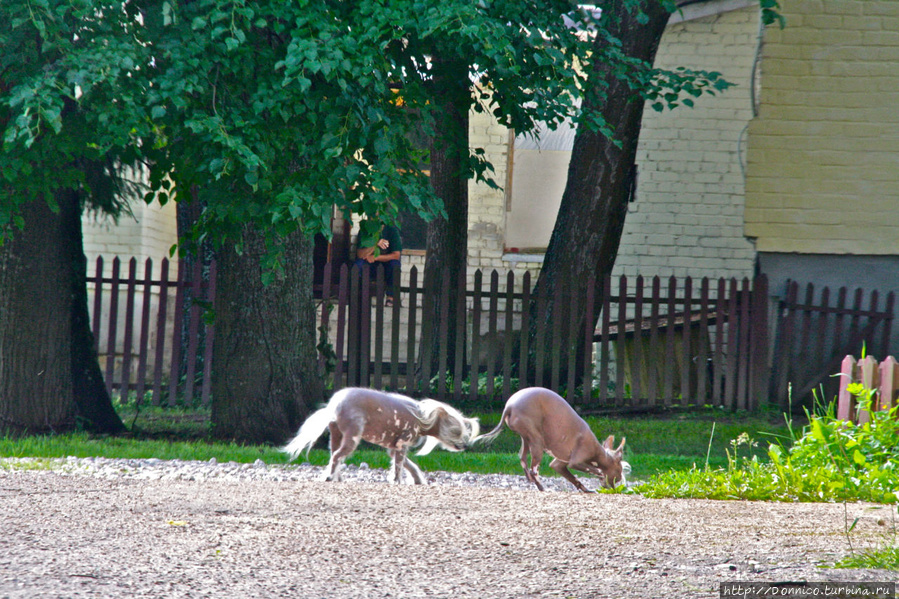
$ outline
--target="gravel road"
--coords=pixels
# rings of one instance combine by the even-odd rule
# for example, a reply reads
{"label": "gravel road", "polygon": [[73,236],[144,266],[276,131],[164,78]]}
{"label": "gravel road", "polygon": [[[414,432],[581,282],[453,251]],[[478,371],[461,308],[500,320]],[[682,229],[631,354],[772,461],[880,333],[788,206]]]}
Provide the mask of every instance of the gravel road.
{"label": "gravel road", "polygon": [[287,467],[150,460],[69,460],[0,460],[0,598],[241,598],[470,597],[487,598],[548,597],[719,597],[719,583],[738,581],[896,581],[896,572],[823,569],[850,551],[843,529],[857,517],[861,519],[852,534],[854,548],[877,545],[887,531],[877,520],[889,519],[887,507],[861,504],[795,504],[647,499],[637,495],[587,495],[570,492],[568,484],[551,478],[548,493],[538,493],[517,476],[429,473],[430,486],[387,485],[384,471],[350,467],[345,483],[318,483],[319,468],[305,465]]}

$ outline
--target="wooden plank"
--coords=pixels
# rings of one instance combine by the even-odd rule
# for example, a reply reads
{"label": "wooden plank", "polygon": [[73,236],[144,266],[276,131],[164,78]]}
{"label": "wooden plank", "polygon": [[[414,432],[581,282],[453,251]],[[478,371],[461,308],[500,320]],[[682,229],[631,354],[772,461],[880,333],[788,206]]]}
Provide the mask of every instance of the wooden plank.
{"label": "wooden plank", "polygon": [[359,365],[359,356],[361,352],[359,340],[359,334],[361,326],[360,313],[361,291],[360,287],[363,267],[354,264],[350,269],[349,304],[347,335],[347,379],[346,383],[348,387],[360,386]]}
{"label": "wooden plank", "polygon": [[737,408],[744,410],[749,409],[748,394],[749,359],[750,313],[750,284],[748,278],[742,279],[742,287],[739,297],[739,342],[737,361]]}
{"label": "wooden plank", "polygon": [[102,256],[98,256],[95,264],[94,283],[94,305],[92,317],[92,331],[94,339],[94,347],[95,351],[99,351],[99,341],[101,333],[102,304],[104,260]]}
{"label": "wooden plank", "polygon": [[416,266],[412,266],[410,272],[409,287],[408,310],[407,350],[407,366],[405,390],[407,395],[412,395],[417,387],[416,383],[417,369],[416,365],[417,355],[417,350],[415,342],[417,330],[417,324],[418,308],[417,304],[418,298],[418,270]]}
{"label": "wooden plank", "polygon": [[833,346],[832,354],[839,354],[844,352],[842,341],[842,337],[844,330],[844,318],[846,309],[847,293],[847,288],[844,286],[838,289],[836,308],[836,312],[834,321]]}
{"label": "wooden plank", "polygon": [[[650,347],[649,354],[653,360],[657,360],[659,353],[659,323],[661,300],[661,278],[657,275],[652,278],[651,304],[650,311]],[[660,370],[653,365],[648,382],[649,389],[648,396],[648,404],[652,406],[656,405],[660,398],[661,381],[656,375]]]}
{"label": "wooden plank", "polygon": [[481,269],[477,269],[474,274],[473,300],[472,307],[472,331],[470,369],[469,380],[470,387],[469,392],[470,398],[473,402],[478,399],[479,385],[480,362],[481,352],[480,348],[481,332],[482,297],[483,281],[483,273]]}
{"label": "wooden plank", "polygon": [[462,385],[464,377],[465,359],[467,298],[466,288],[467,284],[467,267],[463,265],[457,276],[458,283],[453,292],[456,297],[455,327],[456,329],[454,355],[453,394],[454,401],[459,402],[462,398]]}
{"label": "wooden plank", "polygon": [[715,334],[713,393],[713,405],[724,406],[725,402],[724,384],[726,365],[725,330],[727,326],[727,301],[726,278],[719,278],[717,288]]}
{"label": "wooden plank", "polygon": [[519,373],[520,388],[530,387],[529,348],[530,311],[531,297],[531,275],[530,271],[525,271],[522,280],[522,301],[520,338]]}
{"label": "wooden plank", "polygon": [[166,338],[167,311],[168,307],[169,269],[169,260],[164,258],[161,263],[159,305],[157,316],[154,373],[154,385],[152,403],[158,406],[162,400],[162,387]]}
{"label": "wooden plank", "polygon": [[[204,406],[209,406],[211,399],[211,384],[214,349],[215,325],[206,324],[205,329],[206,333],[205,340],[201,394],[201,401]],[[216,297],[217,265],[216,261],[212,260],[209,266],[209,281],[206,290],[206,295],[205,300],[210,306],[214,306]]]}
{"label": "wooden plank", "polygon": [[856,405],[855,398],[848,390],[849,385],[857,380],[857,362],[854,356],[848,355],[843,358],[841,364],[837,412],[837,418],[841,420],[850,421],[854,419]]}
{"label": "wooden plank", "polygon": [[669,407],[673,404],[674,398],[673,382],[676,363],[675,349],[676,335],[675,315],[676,313],[676,297],[677,285],[675,277],[671,276],[669,279],[667,303],[667,310],[665,334],[665,365],[663,377],[664,385],[664,393],[663,398],[665,407]]}
{"label": "wooden plank", "polygon": [[374,347],[374,362],[373,385],[375,389],[383,389],[383,353],[384,331],[384,306],[385,291],[384,268],[376,268],[375,313],[375,333],[372,340],[372,344]]}
{"label": "wooden plank", "polygon": [[570,283],[564,275],[560,280],[556,289],[556,297],[553,303],[550,328],[551,333],[550,346],[550,358],[551,362],[550,377],[550,388],[557,392],[561,391],[560,387],[561,355],[562,350],[561,345],[562,330],[564,310],[563,311],[565,292],[570,289]]}
{"label": "wooden plank", "polygon": [[586,296],[585,314],[587,320],[584,327],[584,338],[583,357],[584,361],[583,370],[582,396],[585,406],[592,402],[593,384],[593,369],[594,365],[593,346],[595,324],[594,315],[594,310],[596,297],[596,280],[595,275],[591,275],[588,281]]}
{"label": "wooden plank", "polygon": [[179,262],[178,267],[174,313],[174,322],[172,342],[172,362],[170,371],[168,395],[168,402],[169,406],[174,406],[177,400],[180,380],[181,353],[182,345],[181,341],[184,312],[186,269],[182,262]]}
{"label": "wooden plank", "polygon": [[[323,271],[323,278],[320,309],[319,324],[319,329],[316,335],[316,339],[320,342],[323,331],[329,331],[330,317],[330,312],[332,308],[331,295],[331,286],[334,264],[328,261],[324,266]],[[325,374],[326,366],[326,359],[323,353],[319,351],[318,355],[319,369],[322,374]]]}
{"label": "wooden plank", "polygon": [[[425,276],[422,293],[423,297],[422,302],[423,307],[421,329],[422,341],[420,347],[420,355],[419,368],[422,375],[415,380],[418,386],[415,391],[427,394],[430,383],[433,353],[433,337],[438,323],[425,322],[425,318],[434,318],[433,312],[436,293],[439,293],[439,286],[436,290],[428,287],[432,285]],[[433,283],[438,286],[438,281]]]}
{"label": "wooden plank", "polygon": [[198,299],[201,293],[202,283],[202,262],[198,259],[195,260],[189,285],[191,292],[191,304],[189,308],[188,339],[188,345],[184,399],[185,404],[189,405],[193,402],[199,339],[199,324],[202,318],[202,309]]}
{"label": "wooden plank", "polygon": [[616,406],[620,406],[624,405],[625,395],[625,368],[626,336],[625,334],[627,318],[627,277],[622,275],[619,279],[617,302],[617,307],[618,317],[617,321],[616,350],[616,387],[615,402]]}
{"label": "wooden plank", "polygon": [[683,300],[683,326],[681,343],[682,359],[680,374],[681,401],[683,405],[695,404],[696,402],[691,391],[691,374],[695,367],[692,357],[692,278],[688,276],[684,279]]}
{"label": "wooden plank", "polygon": [[357,375],[358,385],[365,387],[370,387],[371,336],[372,306],[371,308],[372,292],[371,285],[373,270],[369,264],[365,263],[362,268],[359,282],[361,294],[358,305],[358,359],[357,364],[358,370]]}
{"label": "wooden plank", "polygon": [[490,283],[488,320],[487,357],[486,372],[487,370],[486,390],[488,398],[492,400],[494,396],[495,388],[495,365],[496,361],[497,337],[498,287],[499,274],[495,269],[491,272]]}
{"label": "wooden plank", "polygon": [[891,291],[887,295],[884,311],[884,315],[882,331],[882,337],[880,351],[880,355],[888,355],[890,350],[891,340],[891,330],[894,311],[895,293]]}
{"label": "wooden plank", "polygon": [[768,334],[768,305],[769,301],[768,288],[768,278],[764,275],[760,275],[755,278],[753,285],[751,314],[752,322],[752,329],[750,335],[750,345],[749,356],[750,360],[749,391],[749,409],[756,410],[768,401],[767,391],[769,347]]}
{"label": "wooden plank", "polygon": [[[860,317],[859,313],[863,302],[863,291],[861,288],[857,288],[855,292],[853,307],[853,312],[850,319],[848,344],[852,344],[854,339],[858,338],[859,325]],[[852,352],[856,350],[856,348],[852,348]]]}
{"label": "wooden plank", "polygon": [[503,357],[503,377],[502,398],[504,402],[512,393],[511,389],[512,367],[511,369],[514,329],[513,325],[514,307],[514,293],[515,287],[514,272],[510,270],[507,275],[505,301],[505,327]]}
{"label": "wooden plank", "polygon": [[796,317],[796,312],[794,308],[798,292],[798,284],[793,281],[788,281],[782,308],[783,312],[779,320],[780,338],[774,361],[777,370],[776,391],[776,397],[780,399],[782,409],[789,409],[790,394],[788,388],[792,357],[792,346]]}
{"label": "wooden plank", "polygon": [[146,390],[149,343],[150,319],[152,288],[152,279],[153,261],[149,257],[145,262],[144,273],[144,278],[142,286],[143,291],[141,313],[141,318],[138,353],[138,365],[136,385],[136,395],[138,406],[142,402]]}
{"label": "wooden plank", "polygon": [[[401,266],[397,265],[394,270],[394,278],[395,294],[392,308],[391,329],[390,368],[390,389],[395,391],[399,389],[399,355],[400,349],[402,290],[402,273]],[[407,363],[410,361],[407,356]]]}
{"label": "wooden plank", "polygon": [[117,339],[118,307],[120,276],[120,261],[119,257],[115,257],[112,264],[112,273],[110,295],[106,357],[105,382],[107,393],[112,396]]}
{"label": "wooden plank", "polygon": [[338,390],[345,386],[350,386],[345,379],[345,371],[344,364],[346,359],[348,367],[348,355],[344,352],[349,307],[350,281],[351,272],[347,264],[342,264],[340,270],[340,279],[338,291],[337,318],[337,332],[335,343],[336,364],[334,378],[334,391]]}
{"label": "wooden plank", "polygon": [[546,309],[547,295],[546,284],[540,285],[538,280],[537,309],[536,313],[537,317],[535,340],[535,379],[534,386],[543,387],[543,379],[545,359]]}
{"label": "wooden plank", "polygon": [[610,338],[611,304],[612,284],[610,275],[604,275],[602,284],[603,290],[601,316],[600,347],[600,384],[598,398],[600,404],[605,404],[610,400],[608,392],[609,388]]}
{"label": "wooden plank", "polygon": [[731,278],[729,282],[727,334],[727,352],[725,382],[724,404],[726,408],[733,410],[736,406],[736,386],[738,347],[739,324],[738,307],[738,295],[737,282],[735,278]]}
{"label": "wooden plank", "polygon": [[123,403],[127,402],[129,398],[131,375],[131,363],[133,355],[134,322],[135,312],[135,303],[137,276],[137,260],[133,256],[129,261],[129,270],[126,291],[126,306],[125,327],[123,345],[123,353],[122,374],[120,390],[120,396]]}
{"label": "wooden plank", "polygon": [[643,372],[647,373],[649,379],[649,369],[652,363],[652,358],[646,359],[643,347],[643,306],[644,280],[642,276],[638,275],[635,281],[634,306],[634,319],[633,356],[631,374],[632,402],[636,405],[648,403],[643,396]]}
{"label": "wooden plank", "polygon": [[817,312],[813,325],[814,339],[807,347],[807,358],[813,364],[820,364],[826,361],[831,352],[824,354],[825,348],[832,336],[828,333],[831,319],[829,318],[828,311],[830,304],[830,287],[824,286],[821,290],[820,300],[818,305],[824,310]]}
{"label": "wooden plank", "polygon": [[569,294],[569,309],[568,336],[566,337],[568,341],[568,348],[566,360],[567,375],[566,389],[566,393],[569,403],[574,403],[576,398],[575,389],[576,385],[577,363],[577,351],[580,344],[576,342],[579,337],[578,325],[579,323],[578,299],[577,288],[573,280],[569,280],[568,292]]}
{"label": "wooden plank", "polygon": [[447,376],[448,354],[448,350],[449,340],[448,336],[449,328],[449,285],[450,283],[449,270],[445,270],[442,274],[442,278],[440,290],[440,313],[438,347],[438,371],[436,374],[438,380],[437,387],[438,399],[445,402],[447,391],[446,380]]}
{"label": "wooden plank", "polygon": [[[812,283],[807,283],[804,304],[799,310],[801,311],[798,341],[798,346],[800,354],[806,355],[810,342],[810,337],[811,317],[814,292],[814,287]],[[792,379],[796,382],[798,377],[807,375],[807,372],[799,372],[794,369]],[[797,360],[797,366],[800,362],[807,371],[808,364],[808,360]],[[796,399],[803,400],[802,395]]]}
{"label": "wooden plank", "polygon": [[699,349],[697,359],[697,379],[696,402],[698,406],[706,405],[708,399],[709,371],[708,367],[709,361],[709,301],[710,283],[708,277],[703,277],[701,281],[700,292],[700,314],[699,337]]}
{"label": "wooden plank", "polygon": [[[859,382],[861,382],[865,389],[871,390],[879,388],[879,369],[876,359],[872,356],[868,355],[859,361],[858,366],[858,372]],[[859,424],[864,424],[870,421],[871,417],[869,410],[865,409],[857,410],[855,421]]]}
{"label": "wooden plank", "polygon": [[880,382],[877,397],[877,404],[874,408],[882,411],[889,410],[897,404],[897,391],[899,391],[899,364],[891,354],[879,364],[879,378]]}

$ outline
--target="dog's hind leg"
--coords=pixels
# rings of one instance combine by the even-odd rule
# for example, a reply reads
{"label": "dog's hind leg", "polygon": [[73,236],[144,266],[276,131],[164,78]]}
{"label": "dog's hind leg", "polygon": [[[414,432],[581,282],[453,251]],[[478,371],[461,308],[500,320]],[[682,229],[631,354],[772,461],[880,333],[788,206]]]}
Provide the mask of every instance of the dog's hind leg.
{"label": "dog's hind leg", "polygon": [[332,422],[329,426],[330,434],[331,452],[330,461],[323,474],[323,480],[338,482],[342,479],[340,472],[347,457],[355,451],[361,439],[361,435],[357,434],[351,434],[350,431],[341,431],[338,427],[336,423]]}

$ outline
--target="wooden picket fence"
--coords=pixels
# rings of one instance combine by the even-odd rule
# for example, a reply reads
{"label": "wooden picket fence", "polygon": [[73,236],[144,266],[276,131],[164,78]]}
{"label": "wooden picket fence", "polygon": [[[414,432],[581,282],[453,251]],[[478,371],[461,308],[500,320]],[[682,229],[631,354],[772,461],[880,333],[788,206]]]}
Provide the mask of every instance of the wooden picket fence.
{"label": "wooden picket fence", "polygon": [[856,397],[849,390],[849,384],[854,383],[861,383],[865,389],[874,391],[870,408],[874,410],[888,410],[896,406],[899,399],[899,364],[893,356],[889,356],[880,363],[870,355],[860,360],[848,354],[842,361],[840,376],[840,385],[837,408],[837,418],[861,424],[870,420],[870,411],[859,408]]}
{"label": "wooden picket fence", "polygon": [[829,401],[837,396],[839,383],[833,375],[839,371],[844,357],[866,348],[875,355],[889,355],[895,299],[893,291],[888,293],[881,304],[881,297],[876,289],[866,293],[861,289],[850,290],[843,286],[834,292],[829,288],[790,281],[777,308],[774,320],[776,336],[773,352],[770,395],[786,409],[791,400],[794,408],[800,405],[810,405],[813,392]]}
{"label": "wooden picket fence", "polygon": [[199,262],[190,269],[179,266],[175,279],[170,279],[170,261],[164,258],[160,263],[159,275],[154,277],[153,259],[147,259],[139,276],[136,258],[129,259],[127,273],[123,273],[121,260],[117,257],[112,261],[110,277],[104,276],[104,258],[97,257],[93,276],[88,277],[89,288],[93,290],[92,329],[109,393],[117,392],[121,398],[133,393],[142,400],[147,394],[154,405],[165,403],[173,406],[180,397],[189,403],[197,399],[208,405],[210,399],[212,352],[214,327],[204,319],[205,308],[212,305],[215,294],[215,262],[210,265],[205,280],[202,266]]}
{"label": "wooden picket fence", "polygon": [[[498,403],[524,386],[545,386],[561,392],[573,403],[596,410],[681,405],[713,405],[736,409],[755,409],[768,393],[768,303],[766,278],[715,281],[669,278],[664,286],[660,277],[590,281],[583,297],[574,297],[565,281],[556,287],[563,300],[588,312],[600,304],[602,317],[596,329],[583,330],[572,316],[576,309],[551,320],[537,319],[532,351],[528,346],[532,301],[543,315],[547,301],[545,287],[532,294],[531,274],[474,271],[471,288],[450,289],[448,273],[439,287],[446,308],[450,294],[457,294],[457,314],[444,313],[436,322],[422,322],[425,297],[416,267],[411,267],[392,308],[384,305],[384,280],[379,270],[374,280],[361,268],[344,265],[337,270],[326,270],[320,294],[323,299],[321,327],[336,331],[331,341],[335,356],[334,387],[367,386],[390,389],[414,396],[428,395],[455,402]],[[576,342],[562,348],[559,342],[565,329]],[[427,354],[436,335],[437,361]],[[452,338],[447,329],[453,325],[461,333]],[[438,376],[430,371],[435,362]]]}
{"label": "wooden picket fence", "polygon": [[[474,271],[467,287],[451,288],[446,273],[436,293],[458,297],[457,312],[430,319],[423,310],[434,290],[425,291],[417,267],[396,274],[398,291],[394,305],[386,305],[384,276],[379,268],[373,279],[362,268],[326,265],[321,285],[315,287],[322,337],[320,360],[333,390],[358,384],[454,402],[496,406],[521,387],[536,385],[552,388],[586,411],[610,411],[677,406],[718,406],[735,410],[752,410],[773,401],[787,405],[787,384],[793,385],[793,405],[808,405],[814,385],[832,384],[841,357],[865,345],[887,356],[894,296],[880,309],[876,290],[867,299],[859,289],[850,303],[845,288],[838,291],[835,305],[825,287],[818,298],[810,285],[801,299],[797,284],[789,284],[784,300],[770,305],[767,278],[708,280],[612,277],[588,282],[586,294],[571,294],[564,282],[557,289],[566,304],[591,313],[597,306],[601,317],[595,329],[583,329],[574,319],[532,320],[532,314],[544,314],[547,301],[545,286],[535,292],[531,274]],[[92,326],[108,390],[123,397],[133,395],[154,404],[210,403],[214,325],[205,317],[215,298],[215,264],[174,267],[162,259],[157,275],[154,262],[114,259],[106,275],[102,256],[87,281],[93,292]],[[565,330],[575,342],[562,348]]]}

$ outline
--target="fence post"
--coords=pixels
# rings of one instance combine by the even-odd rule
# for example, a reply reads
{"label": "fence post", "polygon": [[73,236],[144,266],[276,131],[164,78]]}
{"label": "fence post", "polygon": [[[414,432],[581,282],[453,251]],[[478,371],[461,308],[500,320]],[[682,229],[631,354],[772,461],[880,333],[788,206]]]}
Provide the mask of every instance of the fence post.
{"label": "fence post", "polygon": [[899,365],[893,356],[888,356],[880,365],[880,384],[877,404],[873,409],[882,410],[889,410],[896,402],[896,392],[899,387]]}
{"label": "fence post", "polygon": [[855,407],[855,398],[848,392],[848,385],[856,380],[856,368],[857,364],[854,356],[848,355],[843,358],[841,365],[840,384],[838,397],[837,418],[843,420],[851,420]]}
{"label": "fence post", "polygon": [[[873,357],[869,355],[859,362],[859,367],[858,372],[860,380],[865,389],[876,390],[879,386],[879,371],[877,362]],[[856,423],[861,424],[870,421],[870,411],[868,410],[859,410],[857,413]],[[874,406],[869,406],[870,409]]]}
{"label": "fence post", "polygon": [[770,386],[768,379],[769,345],[768,334],[768,281],[766,275],[758,275],[753,284],[751,313],[752,323],[752,329],[750,333],[749,365],[749,409],[757,409],[765,399],[765,395]]}

